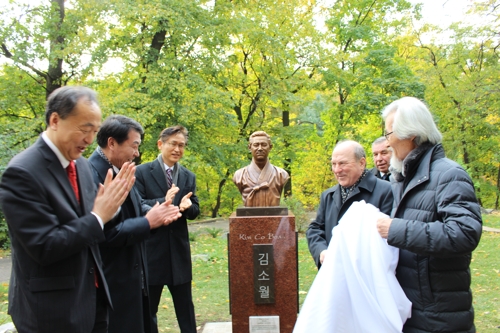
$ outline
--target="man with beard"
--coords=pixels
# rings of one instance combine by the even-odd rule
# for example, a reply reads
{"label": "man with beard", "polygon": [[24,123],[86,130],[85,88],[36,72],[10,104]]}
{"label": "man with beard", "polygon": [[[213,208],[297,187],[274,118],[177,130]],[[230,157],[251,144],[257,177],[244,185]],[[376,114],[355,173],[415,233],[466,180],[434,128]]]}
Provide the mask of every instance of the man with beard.
{"label": "man with beard", "polygon": [[389,146],[388,146],[386,138],[383,136],[374,141],[372,145],[372,153],[375,166],[369,171],[372,173],[378,178],[380,179],[389,181],[390,172],[389,170],[392,153]]}
{"label": "man with beard", "polygon": [[404,325],[403,332],[408,333],[441,332],[475,332],[472,302],[470,266],[471,253],[477,246],[481,236],[482,222],[480,211],[471,179],[461,166],[445,157],[444,150],[440,142],[442,137],[426,105],[418,99],[411,97],[404,97],[388,105],[382,112],[388,143],[392,149],[391,170],[393,178],[394,207],[390,218],[380,218],[377,222],[377,227],[381,236],[387,239],[388,244],[400,248],[400,256],[396,272],[398,281],[413,305],[411,317]]}
{"label": "man with beard", "polygon": [[389,214],[391,210],[393,199],[390,184],[377,178],[371,173],[366,170],[366,154],[363,148],[358,142],[352,141],[341,141],[335,147],[332,153],[331,162],[332,170],[338,182],[338,184],[322,193],[316,219],[311,222],[306,233],[309,249],[319,269],[323,262],[332,236],[332,230],[338,223],[341,218],[353,202],[362,200],[379,208],[382,213]]}

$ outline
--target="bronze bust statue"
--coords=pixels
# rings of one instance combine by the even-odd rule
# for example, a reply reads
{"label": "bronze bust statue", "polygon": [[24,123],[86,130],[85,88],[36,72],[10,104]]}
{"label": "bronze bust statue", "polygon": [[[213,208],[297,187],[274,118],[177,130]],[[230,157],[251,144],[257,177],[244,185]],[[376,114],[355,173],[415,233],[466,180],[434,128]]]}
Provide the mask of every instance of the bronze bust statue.
{"label": "bronze bust statue", "polygon": [[271,138],[265,131],[256,131],[250,135],[248,147],[252,155],[252,160],[251,164],[236,171],[233,178],[233,181],[242,195],[245,207],[258,207],[279,206],[281,194],[284,186],[289,178],[289,174],[283,169],[275,166],[270,163],[268,157],[269,153],[272,148]]}

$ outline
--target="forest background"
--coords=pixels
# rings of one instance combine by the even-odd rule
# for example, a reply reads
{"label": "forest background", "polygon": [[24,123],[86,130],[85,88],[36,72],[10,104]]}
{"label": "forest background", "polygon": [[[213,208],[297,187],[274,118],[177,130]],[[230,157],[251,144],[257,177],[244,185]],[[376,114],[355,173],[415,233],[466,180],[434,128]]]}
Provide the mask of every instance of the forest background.
{"label": "forest background", "polygon": [[[480,24],[456,22],[445,28],[422,23],[421,6],[402,0],[339,0],[335,1],[293,0],[213,0],[209,1],[171,0],[6,0],[0,6],[0,131],[0,173],[13,156],[33,143],[45,128],[44,109],[46,98],[56,88],[66,85],[86,85],[98,91],[104,117],[114,114],[126,115],[139,121],[146,130],[137,163],[152,161],[158,154],[156,143],[160,131],[167,126],[182,124],[189,129],[189,143],[181,163],[196,174],[202,217],[229,216],[241,202],[240,194],[232,182],[232,173],[252,160],[247,148],[247,138],[254,130],[265,130],[272,138],[271,162],[286,169],[292,177],[286,188],[289,204],[315,209],[322,191],[336,183],[330,168],[330,154],[335,143],[343,139],[358,140],[370,154],[372,141],[384,133],[380,113],[384,106],[405,95],[423,99],[429,106],[444,136],[443,143],[448,157],[460,163],[471,174],[481,206],[498,209],[500,189],[499,126],[500,114],[500,0],[470,1],[469,14],[479,18]],[[95,144],[85,154],[90,155]]]}

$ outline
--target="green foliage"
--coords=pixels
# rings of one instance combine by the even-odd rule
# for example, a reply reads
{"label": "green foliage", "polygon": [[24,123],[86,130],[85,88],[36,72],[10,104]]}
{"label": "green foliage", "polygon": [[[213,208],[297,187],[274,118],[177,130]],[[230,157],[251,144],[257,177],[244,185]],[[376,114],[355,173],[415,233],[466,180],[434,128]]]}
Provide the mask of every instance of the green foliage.
{"label": "green foliage", "polygon": [[296,197],[292,195],[282,199],[282,204],[286,205],[290,211],[290,212],[294,214],[295,218],[295,226],[297,231],[302,234],[305,232],[310,222],[306,211],[302,203]]}
{"label": "green foliage", "polygon": [[197,231],[189,231],[189,241],[191,242],[195,242],[200,234],[201,234],[201,231],[199,230],[195,230]]}
{"label": "green foliage", "polygon": [[206,232],[212,236],[213,238],[217,238],[221,234],[223,230],[220,228],[212,228],[206,227],[208,228],[204,228]]}
{"label": "green foliage", "polygon": [[0,248],[4,250],[6,250],[10,249],[10,238],[9,236],[7,223],[4,216],[2,211],[0,209]]}
{"label": "green foliage", "polygon": [[[138,163],[152,161],[158,154],[156,143],[160,131],[167,126],[182,124],[190,130],[189,146],[181,163],[197,175],[198,195],[203,216],[228,216],[241,203],[240,194],[231,181],[234,171],[248,164],[251,158],[247,151],[247,138],[254,130],[265,130],[272,136],[273,146],[270,156],[272,163],[286,169],[291,175],[289,192],[309,210],[317,206],[321,192],[336,184],[328,162],[332,148],[341,139],[356,139],[369,151],[371,142],[384,132],[379,110],[392,101],[408,94],[425,99],[436,117],[448,156],[462,164],[472,176],[481,205],[496,209],[500,200],[498,181],[500,158],[498,74],[498,18],[478,28],[455,25],[443,32],[427,25],[418,31],[412,30],[411,19],[420,17],[419,8],[408,1],[390,0],[341,0],[326,5],[304,0],[244,2],[240,1],[218,1],[211,3],[175,0],[156,1],[136,0],[75,0],[60,9],[54,1],[34,5],[26,0],[13,0],[0,6],[0,56],[6,60],[0,72],[0,141],[4,148],[0,154],[0,171],[14,155],[31,144],[44,128],[44,103],[46,94],[59,85],[82,84],[90,86],[99,92],[103,115],[122,114],[134,118],[144,126],[145,134]],[[498,17],[498,9],[489,1],[482,1],[472,7],[476,12]],[[430,32],[451,35],[448,43],[424,38]],[[64,10],[64,17],[58,16],[58,9]]]}

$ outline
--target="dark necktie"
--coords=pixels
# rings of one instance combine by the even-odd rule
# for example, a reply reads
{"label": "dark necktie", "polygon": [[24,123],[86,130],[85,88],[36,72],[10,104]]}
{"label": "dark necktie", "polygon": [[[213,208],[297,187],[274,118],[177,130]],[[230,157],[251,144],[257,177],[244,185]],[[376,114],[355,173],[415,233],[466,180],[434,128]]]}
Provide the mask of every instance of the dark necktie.
{"label": "dark necktie", "polygon": [[168,189],[170,189],[172,185],[172,169],[170,168],[169,167],[166,171],[167,179],[167,183]]}
{"label": "dark necktie", "polygon": [[80,202],[80,198],[79,193],[77,180],[76,167],[74,162],[72,159],[66,169],[69,179],[77,200],[79,204]]}

